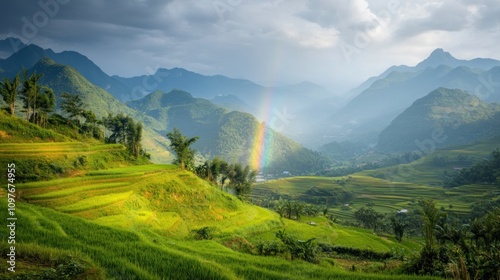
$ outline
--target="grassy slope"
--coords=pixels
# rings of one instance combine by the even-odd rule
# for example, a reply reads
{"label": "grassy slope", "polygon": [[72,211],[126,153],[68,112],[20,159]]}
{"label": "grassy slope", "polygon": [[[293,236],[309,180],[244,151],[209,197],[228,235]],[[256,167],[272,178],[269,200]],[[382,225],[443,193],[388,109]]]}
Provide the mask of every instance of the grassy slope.
{"label": "grassy slope", "polygon": [[[354,211],[369,203],[374,204],[374,209],[383,213],[394,213],[398,210],[412,206],[419,197],[438,199],[438,206],[447,208],[451,213],[463,214],[469,212],[471,203],[483,199],[489,199],[491,191],[498,191],[498,187],[489,185],[475,185],[463,186],[451,189],[441,188],[443,171],[453,172],[455,167],[468,167],[474,162],[488,157],[491,151],[500,147],[500,142],[498,138],[484,143],[445,150],[439,150],[428,156],[414,162],[393,167],[383,168],[375,170],[368,170],[343,178],[321,177],[296,177],[271,181],[256,185],[254,189],[254,197],[266,196],[269,192],[287,196],[306,195],[305,192],[315,186],[330,190],[344,190],[352,192],[355,197],[349,208],[338,206],[330,209],[331,213],[340,219],[354,221]],[[467,160],[459,160],[458,155],[467,156]],[[435,162],[438,157],[447,159],[441,162]],[[345,184],[340,185],[340,179],[346,179]]]}
{"label": "grassy slope", "polygon": [[[73,133],[68,137],[52,130],[42,128],[15,117],[11,117],[0,110],[0,166],[5,166],[9,163],[15,163],[18,170],[17,181],[21,182],[52,179],[63,176],[70,176],[83,171],[148,163],[142,159],[137,160],[130,156],[122,144],[104,144],[94,139],[89,139]],[[71,130],[64,126],[61,130],[66,131]]]}
{"label": "grassy slope", "polygon": [[[353,244],[337,243],[362,248],[392,243],[362,230],[345,228],[318,220],[319,226],[314,228],[294,221],[281,221],[276,214],[261,208],[245,204],[235,198],[212,187],[192,174],[167,165],[147,165],[89,172],[82,176],[47,181],[18,184],[17,189],[22,192],[22,199],[31,203],[18,203],[17,216],[20,221],[17,233],[23,240],[60,250],[75,250],[81,252],[93,262],[104,269],[108,277],[123,279],[138,277],[142,279],[156,279],[168,275],[173,279],[327,279],[333,277],[344,279],[391,279],[391,276],[383,276],[349,273],[328,264],[313,265],[300,261],[290,262],[280,258],[254,256],[233,251],[222,245],[218,241],[234,241],[240,239],[263,239],[266,235],[270,237],[281,227],[306,237],[317,236],[323,241],[343,240]],[[210,226],[219,228],[215,241],[194,241],[189,234],[189,229]],[[390,247],[375,247],[379,251],[386,251]],[[0,207],[2,213],[6,212],[4,202]]]}
{"label": "grassy slope", "polygon": [[[123,156],[121,146],[79,142],[46,130],[40,129],[21,122],[27,134],[15,135],[14,129],[7,129],[5,121],[1,129],[9,142],[0,141],[0,160],[4,163],[15,161],[18,176],[33,162],[43,162],[48,166],[52,164],[69,170],[53,175],[51,180],[20,183],[21,177],[16,177],[17,198],[16,213],[18,220],[16,231],[18,251],[18,273],[38,272],[50,267],[57,268],[59,259],[75,259],[85,267],[83,278],[98,279],[103,277],[121,279],[159,279],[167,277],[172,279],[325,279],[336,277],[347,279],[392,279],[388,276],[349,273],[326,262],[314,265],[300,261],[287,261],[281,258],[255,256],[234,251],[221,244],[233,247],[252,246],[251,242],[262,239],[271,239],[277,230],[284,228],[303,237],[316,236],[321,241],[363,248],[372,248],[378,251],[388,251],[395,243],[362,230],[337,226],[321,218],[314,218],[319,225],[315,227],[294,221],[282,220],[274,212],[244,203],[232,196],[217,189],[190,173],[169,165],[136,165]],[[210,241],[195,241],[190,231],[205,226],[216,228],[215,239]],[[7,213],[6,192],[0,189],[0,213]],[[6,274],[6,261],[3,262],[0,278],[8,278],[13,275]],[[8,251],[3,234],[0,248],[2,252]],[[49,138],[31,136],[38,133],[49,133]],[[84,155],[84,163],[78,163]]]}

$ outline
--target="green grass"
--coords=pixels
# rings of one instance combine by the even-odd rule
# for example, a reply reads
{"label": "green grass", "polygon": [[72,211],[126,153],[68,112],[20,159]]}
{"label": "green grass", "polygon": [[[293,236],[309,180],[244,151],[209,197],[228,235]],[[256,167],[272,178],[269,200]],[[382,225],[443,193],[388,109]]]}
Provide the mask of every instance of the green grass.
{"label": "green grass", "polygon": [[[305,200],[315,198],[305,193],[313,187],[329,190],[333,192],[344,191],[351,192],[354,196],[347,207],[329,205],[329,211],[335,218],[346,221],[354,222],[354,211],[368,204],[372,204],[374,209],[382,213],[390,214],[402,209],[411,208],[419,198],[429,198],[437,200],[437,206],[445,208],[450,214],[463,215],[468,214],[474,202],[491,199],[491,194],[498,191],[498,187],[491,185],[469,185],[448,189],[442,188],[442,177],[445,171],[449,173],[454,172],[454,168],[468,167],[474,162],[488,157],[492,151],[500,147],[500,139],[496,138],[484,143],[444,150],[439,150],[428,156],[411,163],[373,170],[368,170],[340,178],[330,177],[295,177],[270,181],[258,184],[254,187],[252,195],[254,199],[264,200],[271,195]],[[327,201],[325,197],[315,197],[322,202],[323,207]]]}
{"label": "green grass", "polygon": [[490,156],[492,151],[500,148],[500,139],[498,137],[479,144],[450,148],[449,149],[437,150],[431,154],[416,161],[410,163],[397,166],[365,171],[358,173],[361,175],[366,175],[385,179],[396,182],[408,182],[416,184],[423,184],[433,186],[442,186],[442,177],[445,172],[451,173],[455,172],[455,168],[465,168],[469,167],[474,163],[485,159]]}
{"label": "green grass", "polygon": [[[77,250],[68,250],[58,249],[51,247],[46,247],[33,243],[18,243],[16,246],[16,262],[14,275],[20,279],[39,279],[41,275],[48,274],[54,278],[63,278],[63,275],[70,274],[72,279],[81,280],[94,280],[105,279],[104,270],[96,265],[86,256]],[[0,251],[3,257],[10,253],[10,244],[2,240],[0,243]],[[0,279],[9,279],[9,273],[0,274]],[[6,262],[1,265],[2,272],[7,271],[8,266]]]}
{"label": "green grass", "polygon": [[116,193],[104,195],[96,196],[84,199],[72,204],[56,207],[56,209],[60,211],[69,213],[76,212],[104,207],[119,202],[126,200],[132,193],[132,191],[121,193]]}
{"label": "green grass", "polygon": [[[389,251],[395,246],[404,249],[409,245],[395,243],[392,239],[374,235],[368,231],[336,225],[321,217],[307,217],[317,222],[318,226],[313,227],[305,223],[282,219],[275,212],[248,204],[200,179],[195,175],[172,165],[154,165],[131,159],[121,145],[105,145],[95,141],[73,140],[51,131],[37,128],[26,122],[1,115],[0,121],[0,166],[13,161],[16,165],[16,218],[16,231],[19,266],[27,278],[38,278],[49,269],[53,272],[65,268],[64,260],[73,260],[85,268],[76,279],[333,279],[423,279],[427,278],[400,275],[353,273],[328,261],[313,264],[301,261],[290,261],[280,257],[265,257],[249,254],[257,240],[274,238],[275,232],[284,228],[302,238],[316,237],[323,242],[383,252]],[[215,229],[213,241],[196,241],[191,230],[208,227]],[[6,191],[0,188],[0,213],[7,213]],[[311,178],[303,177],[296,189],[306,190]],[[319,178],[317,183],[326,188],[331,183],[331,179]],[[9,279],[11,275],[2,268],[0,279]],[[5,242],[0,242],[3,260],[7,248]]]}
{"label": "green grass", "polygon": [[[393,182],[364,175],[351,175],[344,186],[337,185],[336,178],[326,177],[299,177],[287,179],[277,180],[257,184],[254,188],[253,193],[253,198],[265,198],[270,192],[280,195],[290,197],[309,197],[305,192],[309,189],[315,186],[330,190],[343,190],[353,193],[354,197],[347,208],[340,205],[335,206],[329,205],[329,211],[333,216],[342,220],[354,221],[354,212],[358,209],[368,204],[372,204],[374,209],[382,213],[395,213],[399,210],[409,208],[415,205],[416,201],[420,198],[431,198],[437,200],[437,207],[443,207],[450,213],[460,215],[468,213],[473,202],[489,199],[491,192],[499,188],[492,185],[470,185],[449,189],[421,184],[416,184],[405,182]],[[324,197],[322,201],[326,201]],[[451,209],[448,207],[452,205]]]}
{"label": "green grass", "polygon": [[[352,273],[346,272],[344,268],[325,264],[315,265],[299,261],[290,261],[277,257],[263,257],[237,252],[222,245],[228,243],[231,248],[242,249],[247,242],[250,246],[259,240],[273,238],[277,230],[284,229],[302,238],[317,238],[322,242],[384,252],[391,251],[393,247],[407,248],[391,240],[379,237],[368,231],[336,225],[321,217],[306,218],[301,222],[282,219],[272,211],[243,203],[235,197],[221,191],[190,173],[169,165],[147,165],[86,172],[78,176],[42,182],[32,182],[18,185],[18,189],[31,204],[19,203],[17,215],[23,222],[17,233],[27,241],[58,250],[76,250],[105,271],[106,277],[150,279],[160,279],[165,275],[171,275],[172,279],[283,279],[328,279],[333,277],[343,279],[410,279],[413,277]],[[194,241],[191,230],[208,226],[216,229],[214,241]],[[313,227],[306,224],[307,219],[314,219],[319,226]],[[48,207],[52,210],[32,204]]]}
{"label": "green grass", "polygon": [[[193,241],[173,240],[156,233],[133,232],[100,225],[69,215],[59,213],[53,210],[23,203],[18,203],[17,214],[20,221],[17,234],[32,243],[41,244],[46,248],[63,252],[76,251],[91,262],[104,269],[106,278],[129,279],[163,279],[167,276],[171,279],[328,279],[332,278],[345,279],[434,279],[430,278],[395,275],[382,275],[351,273],[344,271],[340,268],[326,265],[313,265],[300,261],[289,261],[279,258],[254,256],[233,251],[214,241]],[[4,203],[0,207],[1,212],[6,211]]]}

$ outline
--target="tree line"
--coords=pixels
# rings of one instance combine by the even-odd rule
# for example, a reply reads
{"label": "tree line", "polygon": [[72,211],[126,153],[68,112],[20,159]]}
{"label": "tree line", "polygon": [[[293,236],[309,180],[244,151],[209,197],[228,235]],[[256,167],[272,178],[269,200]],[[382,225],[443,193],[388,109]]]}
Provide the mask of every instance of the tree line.
{"label": "tree line", "polygon": [[49,113],[53,112],[55,105],[55,96],[53,91],[50,87],[43,86],[38,83],[43,74],[34,72],[29,76],[27,70],[23,70],[23,75],[21,80],[21,73],[17,73],[16,75],[12,80],[7,78],[2,82],[0,84],[0,92],[4,100],[8,105],[7,109],[11,116],[14,116],[18,97],[23,101],[23,108],[26,115],[26,120],[28,121],[46,127]]}
{"label": "tree line", "polygon": [[495,184],[500,185],[500,150],[497,149],[491,153],[489,159],[479,162],[475,164],[469,168],[465,168],[454,174],[450,176],[446,173],[444,179],[446,187],[454,187],[462,185],[475,184]]}
{"label": "tree line", "polygon": [[252,185],[255,181],[257,173],[255,170],[251,170],[249,166],[244,166],[239,163],[230,164],[226,161],[216,157],[212,160],[207,160],[202,164],[196,166],[194,158],[196,151],[190,147],[200,138],[196,137],[189,138],[183,135],[179,129],[174,128],[172,132],[167,133],[167,137],[170,141],[170,146],[176,156],[174,163],[178,165],[184,170],[191,170],[201,178],[206,180],[222,189],[227,188],[233,189],[237,197],[245,198],[250,194]]}
{"label": "tree line", "polygon": [[[386,217],[369,206],[364,206],[355,212],[355,217],[361,226],[374,230],[391,231],[400,243],[405,235],[409,235],[409,229],[418,224],[418,230],[424,238],[424,245],[422,250],[416,255],[411,258],[402,266],[407,273],[413,274],[443,276],[450,276],[454,279],[498,279],[500,275],[500,209],[498,203],[490,203],[481,207],[474,207],[468,219],[459,220],[448,215],[444,208],[437,208],[434,199],[419,199],[416,211],[404,213],[399,212],[389,217]],[[488,210],[484,211],[484,206]],[[384,223],[384,219],[389,222]]]}
{"label": "tree line", "polygon": [[[106,117],[99,119],[93,111],[85,109],[85,105],[80,95],[64,92],[60,94],[61,102],[60,107],[66,117],[53,113],[56,106],[56,97],[53,90],[46,86],[40,84],[40,80],[44,74],[35,72],[29,74],[25,68],[22,72],[22,79],[20,71],[13,79],[5,78],[0,84],[0,93],[7,105],[7,110],[11,116],[15,116],[16,110],[16,102],[19,98],[23,103],[22,112],[26,113],[26,121],[33,123],[46,129],[51,123],[55,129],[64,125],[71,127],[76,128],[79,134],[105,141],[107,143],[119,143],[124,145],[132,156],[136,157],[143,156],[150,157],[142,148],[141,144],[143,132],[143,126],[141,122],[137,122],[131,117],[120,113],[116,115],[110,114]],[[106,137],[106,131],[110,132],[110,136]]]}

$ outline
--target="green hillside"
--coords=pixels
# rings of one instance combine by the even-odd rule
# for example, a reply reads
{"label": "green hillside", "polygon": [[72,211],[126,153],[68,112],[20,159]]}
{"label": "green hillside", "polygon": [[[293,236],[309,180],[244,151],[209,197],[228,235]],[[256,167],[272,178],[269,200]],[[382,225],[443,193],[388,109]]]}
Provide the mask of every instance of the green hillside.
{"label": "green hillside", "polygon": [[218,156],[230,162],[242,162],[250,165],[254,168],[261,168],[273,172],[280,173],[286,170],[296,174],[310,173],[322,168],[324,162],[318,154],[303,147],[299,144],[275,131],[263,124],[259,123],[257,119],[250,114],[236,111],[230,111],[214,104],[207,100],[193,97],[189,93],[179,90],[174,90],[168,93],[159,91],[152,93],[140,100],[129,102],[129,106],[158,120],[165,125],[164,129],[168,131],[178,127],[188,137],[200,136],[200,140],[193,146],[208,157]]}
{"label": "green hillside", "polygon": [[[29,70],[30,73],[34,71],[44,74],[40,81],[40,85],[45,85],[53,89],[56,96],[57,105],[56,112],[61,113],[60,104],[61,100],[60,96],[63,92],[67,92],[79,95],[84,103],[85,108],[93,111],[98,118],[104,117],[110,114],[114,115],[121,113],[128,115],[141,122],[145,125],[143,146],[152,156],[152,160],[156,162],[167,162],[172,159],[171,155],[167,152],[166,140],[164,136],[155,132],[161,130],[162,124],[156,120],[132,109],[119,101],[105,90],[91,83],[77,71],[72,67],[56,63],[48,58],[43,58]],[[16,111],[21,114],[19,109]]]}
{"label": "green hillside", "polygon": [[459,145],[469,144],[500,135],[500,104],[490,104],[484,103],[478,98],[458,89],[453,90],[440,88],[418,100],[392,121],[390,125],[380,133],[377,148],[382,151],[391,152],[420,151],[425,154],[431,153],[434,149]]}
{"label": "green hillside", "polygon": [[[51,179],[62,176],[68,176],[86,170],[95,170],[114,167],[142,164],[149,162],[148,161],[131,157],[122,144],[105,144],[96,140],[79,136],[75,138],[77,134],[73,131],[69,134],[64,135],[53,130],[42,128],[17,117],[13,117],[0,110],[0,165],[5,166],[10,163],[14,163],[18,166],[17,181],[21,182]],[[68,132],[68,128],[61,125],[57,128],[64,132]]]}
{"label": "green hillside", "polygon": [[[15,162],[16,262],[16,276],[7,272],[6,255],[11,251],[3,230],[0,245],[3,260],[0,279],[129,279],[257,279],[422,279],[426,278],[390,274],[400,261],[390,259],[383,261],[359,261],[348,258],[324,256],[315,264],[299,260],[289,261],[286,256],[258,256],[256,247],[260,242],[274,240],[277,231],[283,229],[301,238],[317,238],[318,242],[389,254],[396,248],[409,252],[416,244],[400,244],[393,240],[374,235],[369,231],[339,226],[323,217],[312,217],[299,221],[283,219],[275,212],[245,203],[194,175],[175,166],[146,164],[140,165],[126,156],[122,146],[74,139],[46,129],[42,129],[2,113],[0,120],[9,120],[1,125],[2,138],[10,141],[0,143],[0,158],[3,166]],[[0,191],[0,213],[7,213],[7,190],[3,187]],[[204,228],[210,229],[211,240],[199,240],[194,232]],[[23,182],[30,163],[34,166],[33,171],[40,176]],[[41,177],[48,171],[40,169],[50,165],[61,168],[51,176]],[[360,267],[358,273],[346,271],[354,264]],[[7,123],[22,124],[16,128],[8,128]],[[318,225],[313,227],[306,223],[312,218]],[[24,133],[16,134],[20,129]]]}
{"label": "green hillside", "polygon": [[382,213],[393,214],[402,209],[415,209],[418,198],[429,198],[437,200],[438,207],[445,207],[450,214],[462,216],[469,214],[473,203],[498,199],[498,185],[469,185],[448,189],[443,187],[443,181],[446,174],[450,175],[460,169],[470,167],[475,163],[488,158],[492,151],[500,148],[500,138],[495,138],[478,144],[463,146],[454,148],[437,150],[432,154],[413,162],[390,167],[363,171],[346,177],[296,177],[270,181],[257,184],[253,189],[252,197],[257,201],[267,201],[281,197],[285,199],[290,198],[323,206],[328,203],[330,213],[338,219],[354,223],[354,212],[358,209],[369,204],[376,210]]}

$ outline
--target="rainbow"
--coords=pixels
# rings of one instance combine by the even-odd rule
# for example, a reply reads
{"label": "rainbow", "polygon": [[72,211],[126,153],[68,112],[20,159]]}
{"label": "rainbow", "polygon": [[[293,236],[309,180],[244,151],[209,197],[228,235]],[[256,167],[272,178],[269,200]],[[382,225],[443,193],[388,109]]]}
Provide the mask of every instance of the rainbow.
{"label": "rainbow", "polygon": [[[271,88],[274,85],[270,85],[271,87],[263,93],[263,98],[259,104],[259,111],[256,117],[264,122],[257,125],[251,146],[250,159],[250,167],[254,170],[261,170],[271,163],[273,156],[273,133],[270,128],[275,126],[273,125],[280,122],[274,111],[278,108],[276,103],[281,103],[274,95]],[[270,61],[270,67],[266,68],[267,72],[266,75],[273,81],[279,80],[279,76],[287,71],[286,58],[289,57],[284,52],[285,50],[281,44],[275,44],[267,54]]]}
{"label": "rainbow", "polygon": [[[256,124],[255,133],[252,140],[250,156],[250,167],[254,170],[260,170],[268,166],[272,158],[273,151],[272,150],[273,134],[268,124],[264,120],[264,122]],[[268,120],[271,124],[274,120],[272,114],[272,94],[265,94],[265,100],[261,103],[259,115],[260,119]]]}

